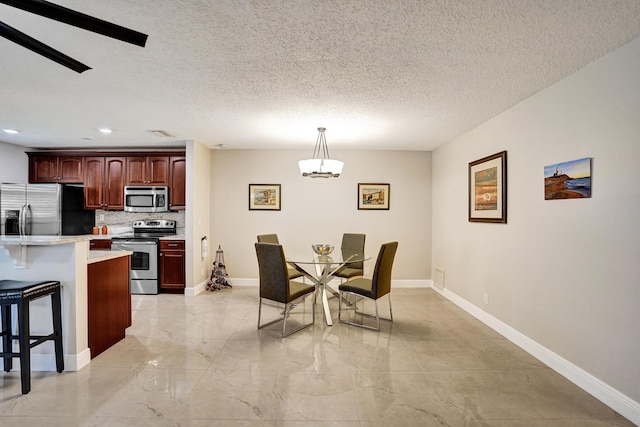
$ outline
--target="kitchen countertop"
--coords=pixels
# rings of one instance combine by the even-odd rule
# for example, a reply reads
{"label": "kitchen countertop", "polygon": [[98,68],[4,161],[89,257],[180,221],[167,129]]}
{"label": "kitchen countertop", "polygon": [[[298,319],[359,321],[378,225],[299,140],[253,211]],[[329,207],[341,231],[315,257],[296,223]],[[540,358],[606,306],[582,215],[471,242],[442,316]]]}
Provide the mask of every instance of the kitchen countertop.
{"label": "kitchen countertop", "polygon": [[89,252],[88,259],[87,263],[90,264],[108,260],[125,256],[129,256],[133,254],[133,251],[115,250],[91,250]]}
{"label": "kitchen countertop", "polygon": [[185,240],[185,238],[184,234],[177,234],[175,235],[165,236],[158,238],[161,240]]}
{"label": "kitchen countertop", "polygon": [[0,246],[44,246],[66,244],[91,240],[92,235],[64,236],[42,236],[38,235],[26,236],[8,236],[4,235],[0,237]]}

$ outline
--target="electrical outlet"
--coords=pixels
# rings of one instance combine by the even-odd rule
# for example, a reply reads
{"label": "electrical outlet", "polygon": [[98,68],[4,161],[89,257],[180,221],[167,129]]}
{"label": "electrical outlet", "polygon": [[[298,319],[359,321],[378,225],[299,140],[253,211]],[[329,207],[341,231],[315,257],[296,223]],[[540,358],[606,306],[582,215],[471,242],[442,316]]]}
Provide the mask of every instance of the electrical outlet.
{"label": "electrical outlet", "polygon": [[484,295],[484,304],[489,304],[489,295],[490,294],[486,293]]}
{"label": "electrical outlet", "polygon": [[105,219],[105,215],[103,214],[99,214],[99,221],[103,222]]}

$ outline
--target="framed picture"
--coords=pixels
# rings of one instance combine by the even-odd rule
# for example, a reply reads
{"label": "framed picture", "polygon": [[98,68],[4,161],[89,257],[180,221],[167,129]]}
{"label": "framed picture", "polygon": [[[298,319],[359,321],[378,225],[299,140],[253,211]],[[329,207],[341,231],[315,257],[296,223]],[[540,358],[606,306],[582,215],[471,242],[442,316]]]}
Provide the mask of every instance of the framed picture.
{"label": "framed picture", "polygon": [[469,163],[468,180],[469,178],[468,203],[469,212],[468,219],[471,222],[507,223],[507,160],[506,151],[500,152]]}
{"label": "framed picture", "polygon": [[545,200],[587,198],[591,198],[591,158],[583,158],[566,162],[549,165],[544,167]]}
{"label": "framed picture", "polygon": [[249,210],[281,210],[281,184],[249,184]]}
{"label": "framed picture", "polygon": [[358,183],[358,210],[389,210],[390,184],[386,183]]}

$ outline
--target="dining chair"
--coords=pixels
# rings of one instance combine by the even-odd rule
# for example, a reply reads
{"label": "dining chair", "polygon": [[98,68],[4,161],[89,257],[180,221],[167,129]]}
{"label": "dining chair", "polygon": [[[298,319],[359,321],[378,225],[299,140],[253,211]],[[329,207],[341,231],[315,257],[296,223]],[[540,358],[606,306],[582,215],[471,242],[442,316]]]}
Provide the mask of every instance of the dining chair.
{"label": "dining chair", "polygon": [[[263,234],[257,236],[257,242],[268,243],[279,244],[279,240],[277,234]],[[291,280],[296,279],[302,277],[303,282],[305,282],[305,278],[303,273],[299,271],[289,264],[287,264],[289,276]]]}
{"label": "dining chair", "polygon": [[[360,277],[350,279],[338,287],[340,295],[339,300],[339,309],[338,318],[339,322],[379,331],[380,329],[380,319],[392,322],[393,318],[391,303],[391,279],[392,267],[395,256],[397,250],[398,242],[390,242],[382,245],[379,252],[372,277],[371,279]],[[354,301],[349,309],[354,311],[354,316],[359,315],[368,317],[372,317],[376,319],[376,327],[366,325],[363,318],[361,324],[354,321],[342,321],[343,299],[349,302],[348,295],[354,296]],[[359,296],[362,300],[367,299],[373,300],[375,308],[375,315],[367,314],[362,311],[358,311],[357,305]],[[388,319],[379,317],[377,300],[388,294],[389,310],[390,316]]]}
{"label": "dining chair", "polygon": [[[341,249],[343,253],[343,259],[347,258],[349,254],[356,253],[362,255],[364,254],[366,234],[344,233],[342,238]],[[364,263],[362,260],[361,262],[351,263],[344,266],[334,273],[334,276],[339,277],[342,283],[345,279],[349,279],[353,277],[362,276],[364,273]]]}
{"label": "dining chair", "polygon": [[[315,323],[315,308],[312,303],[312,322],[303,324],[288,332],[286,328],[291,309],[301,306],[305,307],[304,301],[307,296],[315,293],[314,286],[291,280],[288,274],[288,270],[284,252],[282,246],[278,244],[256,242],[255,245],[259,269],[259,304],[258,329],[283,320],[282,337],[285,337]],[[263,299],[284,304],[283,317],[261,324]]]}

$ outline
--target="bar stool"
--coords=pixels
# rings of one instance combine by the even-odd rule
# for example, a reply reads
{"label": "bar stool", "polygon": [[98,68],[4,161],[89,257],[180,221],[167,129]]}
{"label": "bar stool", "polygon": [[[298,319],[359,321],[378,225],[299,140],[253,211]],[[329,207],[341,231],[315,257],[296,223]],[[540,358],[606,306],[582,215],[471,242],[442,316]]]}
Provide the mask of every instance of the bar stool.
{"label": "bar stool", "polygon": [[[62,340],[61,287],[59,281],[30,281],[0,280],[0,299],[2,323],[2,351],[0,355],[4,362],[4,369],[7,373],[13,368],[12,358],[20,357],[22,394],[27,394],[31,389],[30,349],[46,341],[53,340],[55,345],[56,368],[59,373],[64,370],[64,364]],[[30,334],[29,309],[29,302],[51,294],[51,302],[53,326],[53,333],[43,336]],[[17,305],[18,317],[18,335],[12,335],[12,305]],[[13,342],[16,338],[19,342],[19,352],[13,352]]]}

